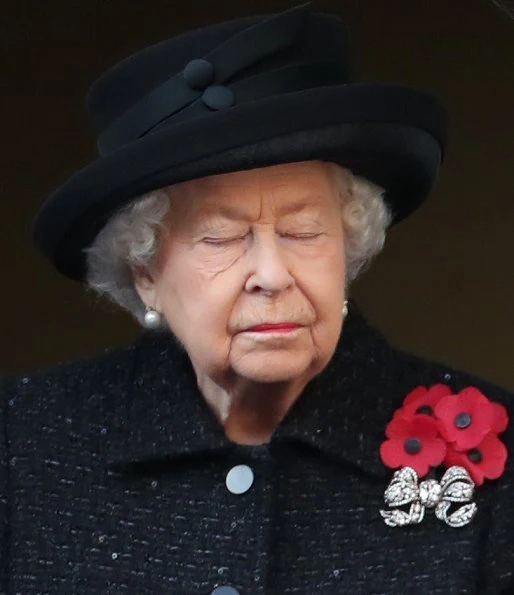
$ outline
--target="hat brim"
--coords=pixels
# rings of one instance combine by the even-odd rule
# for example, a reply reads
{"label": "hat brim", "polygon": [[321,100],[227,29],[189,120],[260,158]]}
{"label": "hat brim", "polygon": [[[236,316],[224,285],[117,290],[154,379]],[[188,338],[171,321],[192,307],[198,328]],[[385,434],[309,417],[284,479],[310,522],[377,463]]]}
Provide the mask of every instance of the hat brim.
{"label": "hat brim", "polygon": [[35,242],[60,273],[75,280],[83,280],[86,272],[84,249],[92,242],[111,214],[135,197],[160,187],[200,177],[284,163],[317,159],[336,162],[386,189],[385,199],[392,211],[394,224],[406,217],[424,200],[435,182],[442,159],[446,136],[446,113],[439,103],[431,96],[411,88],[395,85],[349,84],[307,90],[248,103],[180,124],[165,126],[140,139],[101,157],[76,173],[45,202],[36,217],[32,231]]}

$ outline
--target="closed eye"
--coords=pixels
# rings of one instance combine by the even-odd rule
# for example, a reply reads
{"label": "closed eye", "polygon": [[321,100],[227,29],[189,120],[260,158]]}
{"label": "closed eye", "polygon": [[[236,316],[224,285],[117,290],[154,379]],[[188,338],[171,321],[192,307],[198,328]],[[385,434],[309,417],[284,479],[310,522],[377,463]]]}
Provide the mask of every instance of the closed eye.
{"label": "closed eye", "polygon": [[306,240],[310,240],[315,239],[321,236],[323,234],[319,233],[298,233],[294,234],[290,233],[285,233],[280,235],[288,239]]}
{"label": "closed eye", "polygon": [[207,244],[214,245],[224,245],[237,242],[238,240],[242,240],[246,236],[238,236],[236,237],[228,238],[224,238],[206,237],[202,238],[202,242]]}
{"label": "closed eye", "polygon": [[[245,239],[248,234],[230,237],[212,237],[207,236],[201,239],[201,242],[210,245],[220,246],[232,244]],[[287,239],[303,241],[313,240],[323,235],[322,233],[303,232],[305,233],[279,233],[280,236]]]}

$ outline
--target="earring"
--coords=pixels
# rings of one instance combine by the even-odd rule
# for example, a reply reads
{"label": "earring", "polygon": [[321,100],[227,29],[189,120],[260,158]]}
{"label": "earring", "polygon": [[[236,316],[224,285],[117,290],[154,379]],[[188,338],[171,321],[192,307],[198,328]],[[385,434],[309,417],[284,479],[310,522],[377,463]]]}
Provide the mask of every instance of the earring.
{"label": "earring", "polygon": [[161,315],[155,310],[150,307],[146,306],[146,312],[144,316],[144,322],[146,327],[150,329],[154,329],[158,328],[161,324]]}
{"label": "earring", "polygon": [[345,299],[344,304],[342,311],[343,317],[346,317],[348,313],[348,300],[346,300]]}

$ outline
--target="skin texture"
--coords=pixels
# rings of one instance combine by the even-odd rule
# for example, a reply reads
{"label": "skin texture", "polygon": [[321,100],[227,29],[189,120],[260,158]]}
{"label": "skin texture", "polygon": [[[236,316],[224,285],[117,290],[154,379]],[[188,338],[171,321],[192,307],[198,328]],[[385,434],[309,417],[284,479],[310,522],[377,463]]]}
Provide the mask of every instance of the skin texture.
{"label": "skin texture", "polygon": [[[232,441],[243,444],[259,444],[267,441],[309,381],[327,365],[335,349],[343,323],[345,264],[340,202],[331,170],[325,162],[308,161],[212,176],[182,183],[171,188],[172,202],[152,272],[134,272],[136,287],[144,303],[162,314],[191,359],[201,392]],[[302,326],[290,333],[265,333],[246,330],[257,324],[291,322]]]}

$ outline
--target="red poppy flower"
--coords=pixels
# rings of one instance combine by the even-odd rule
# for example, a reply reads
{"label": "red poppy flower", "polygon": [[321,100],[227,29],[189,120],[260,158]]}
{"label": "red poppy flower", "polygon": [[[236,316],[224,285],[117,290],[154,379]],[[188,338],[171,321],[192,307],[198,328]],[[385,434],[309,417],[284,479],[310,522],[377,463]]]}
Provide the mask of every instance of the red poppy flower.
{"label": "red poppy flower", "polygon": [[475,387],[467,387],[458,394],[451,394],[442,398],[435,407],[435,415],[438,420],[441,434],[446,441],[450,442],[455,450],[466,451],[477,446],[482,440],[493,428],[497,419],[497,411],[491,402]]}
{"label": "red poppy flower", "polygon": [[506,409],[503,405],[495,402],[491,402],[492,405],[495,411],[495,417],[493,423],[492,430],[497,433],[503,433],[507,428],[509,419]]}
{"label": "red poppy flower", "polygon": [[435,407],[440,400],[451,393],[451,389],[447,386],[442,384],[437,384],[427,388],[424,386],[419,386],[412,390],[405,398],[402,407],[395,412],[394,416],[410,417],[416,414],[423,414],[433,416]]}
{"label": "red poppy flower", "polygon": [[383,463],[387,466],[394,469],[406,466],[412,467],[417,473],[420,478],[427,474],[431,466],[436,466],[442,463],[446,453],[446,444],[438,435],[438,425],[435,419],[425,415],[418,414],[408,419],[401,417],[393,418],[386,428],[386,435],[388,439],[380,445],[380,456]]}
{"label": "red poppy flower", "polygon": [[477,446],[465,452],[460,452],[453,449],[450,444],[443,464],[447,467],[455,465],[460,465],[466,469],[477,486],[483,485],[484,478],[491,479],[496,479],[500,477],[504,470],[507,457],[507,450],[505,446],[494,433],[489,433]]}

